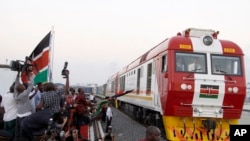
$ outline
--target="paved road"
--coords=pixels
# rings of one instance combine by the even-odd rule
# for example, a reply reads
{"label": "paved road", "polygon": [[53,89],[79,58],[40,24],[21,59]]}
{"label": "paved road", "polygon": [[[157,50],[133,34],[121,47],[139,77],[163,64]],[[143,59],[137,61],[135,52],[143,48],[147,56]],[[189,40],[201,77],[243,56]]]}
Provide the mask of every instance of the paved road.
{"label": "paved road", "polygon": [[250,125],[250,111],[248,112],[242,112],[241,119],[239,120],[239,124],[246,124]]}
{"label": "paved road", "polygon": [[[112,107],[113,113],[113,117],[111,125],[112,125],[112,131],[115,136],[116,140],[117,141],[137,141],[141,138],[144,137],[145,132],[146,128],[140,124],[133,120],[129,117],[123,113]],[[105,129],[106,125],[107,124],[103,123],[102,124],[105,133]]]}
{"label": "paved road", "polygon": [[246,104],[245,104],[243,108],[245,111],[242,112],[241,119],[239,120],[239,124],[249,124],[250,126],[250,103]]}

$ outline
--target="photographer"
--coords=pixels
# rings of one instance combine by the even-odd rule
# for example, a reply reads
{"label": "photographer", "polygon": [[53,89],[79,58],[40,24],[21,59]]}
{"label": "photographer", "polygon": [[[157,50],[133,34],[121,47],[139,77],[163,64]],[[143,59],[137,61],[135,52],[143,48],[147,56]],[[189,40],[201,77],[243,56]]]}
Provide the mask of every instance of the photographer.
{"label": "photographer", "polygon": [[[45,87],[45,89],[46,91],[41,95],[41,99],[39,104],[37,107],[37,112],[31,115],[24,119],[22,124],[23,134],[28,140],[28,141],[32,141],[34,140],[33,133],[36,131],[38,131],[49,128],[48,127],[48,123],[49,125],[50,118],[53,118],[53,124],[57,123],[58,124],[63,124],[64,120],[61,115],[61,111],[62,105],[61,106],[62,100],[62,95],[61,91],[57,91],[55,86],[54,83],[50,82],[48,82]],[[68,80],[69,71],[67,70],[65,70],[65,74],[66,82],[65,91],[68,90],[69,84],[69,78]]]}
{"label": "photographer", "polygon": [[29,81],[26,86],[28,87],[25,87],[25,85],[20,83],[20,71],[18,71],[15,82],[14,95],[15,103],[16,101],[17,111],[16,125],[15,132],[15,140],[20,140],[18,139],[22,137],[21,124],[22,120],[26,117],[32,114],[32,107],[31,102],[29,98],[29,95],[33,88],[34,84],[34,75],[32,71],[27,71],[26,73],[28,77]]}

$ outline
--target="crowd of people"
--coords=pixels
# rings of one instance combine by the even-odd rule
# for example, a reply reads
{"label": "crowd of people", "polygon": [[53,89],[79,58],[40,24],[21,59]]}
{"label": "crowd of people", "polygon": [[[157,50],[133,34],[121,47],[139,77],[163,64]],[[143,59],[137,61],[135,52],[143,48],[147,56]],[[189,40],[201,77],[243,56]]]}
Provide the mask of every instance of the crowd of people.
{"label": "crowd of people", "polygon": [[[55,134],[50,131],[54,126],[62,131],[67,131],[64,135],[65,141],[74,141],[79,139],[84,140],[88,140],[80,134],[81,125],[90,125],[92,120],[90,114],[96,111],[96,102],[97,102],[93,93],[91,93],[89,97],[86,97],[83,88],[72,88],[69,84],[69,72],[67,69],[64,77],[66,81],[64,87],[57,87],[53,82],[40,83],[34,84],[34,78],[35,76],[32,71],[28,71],[26,74],[28,78],[28,83],[22,83],[20,71],[18,72],[14,83],[12,83],[7,93],[2,96],[0,94],[0,137],[5,137],[13,141],[34,141],[34,135],[37,132],[42,131],[42,136],[52,138],[52,134],[55,140],[61,140],[56,138],[60,137],[60,133]],[[100,114],[102,115],[101,120],[106,123],[105,134],[102,140],[105,141],[114,141],[115,137],[112,133],[112,125],[111,125],[113,114],[110,102],[103,105]]]}
{"label": "crowd of people", "polygon": [[[8,138],[15,141],[34,141],[34,134],[39,131],[47,131],[52,128],[50,122],[52,118],[53,125],[60,126],[61,130],[66,131],[68,136],[72,135],[72,131],[78,131],[82,125],[87,125],[91,124],[90,115],[96,104],[94,94],[91,94],[89,98],[85,96],[84,89],[79,87],[80,88],[71,88],[69,84],[69,72],[70,71],[66,70],[65,77],[66,82],[64,87],[57,87],[53,82],[40,83],[34,84],[34,78],[35,76],[32,71],[27,71],[28,83],[23,83],[21,79],[21,72],[18,72],[14,83],[10,87],[8,92],[2,96],[0,94],[0,136]],[[77,138],[85,140],[85,138],[80,136],[80,132],[78,132]],[[74,91],[77,89],[77,92]]]}

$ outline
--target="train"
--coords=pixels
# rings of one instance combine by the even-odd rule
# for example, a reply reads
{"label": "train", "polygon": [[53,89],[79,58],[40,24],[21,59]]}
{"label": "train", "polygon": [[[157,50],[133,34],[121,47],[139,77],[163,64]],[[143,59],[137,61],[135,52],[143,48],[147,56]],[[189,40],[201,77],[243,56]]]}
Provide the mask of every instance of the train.
{"label": "train", "polygon": [[211,29],[188,28],[183,31],[176,34],[176,35],[166,39],[146,52],[119,71],[108,78],[107,83],[97,88],[97,93],[103,96],[111,96],[129,90],[133,90],[132,92],[116,98],[117,107],[125,110],[133,116],[146,124],[158,126],[163,132],[166,140],[175,141],[208,141],[213,140],[226,141],[230,140],[230,125],[236,125],[241,116],[246,95],[246,80],[243,49],[233,41],[218,38],[219,32]]}

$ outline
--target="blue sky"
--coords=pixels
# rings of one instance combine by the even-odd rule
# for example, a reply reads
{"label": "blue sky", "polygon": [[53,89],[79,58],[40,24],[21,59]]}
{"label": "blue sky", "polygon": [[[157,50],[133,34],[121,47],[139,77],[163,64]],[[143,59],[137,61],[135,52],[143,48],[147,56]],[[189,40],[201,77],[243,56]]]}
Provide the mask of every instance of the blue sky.
{"label": "blue sky", "polygon": [[[72,85],[78,84],[97,83],[98,85],[105,83],[108,77],[156,45],[166,38],[173,36],[189,27],[212,29],[220,31],[218,38],[230,40],[240,45],[245,53],[245,60],[247,72],[250,70],[249,59],[250,61],[250,55],[249,51],[250,47],[250,20],[249,16],[250,10],[250,0],[242,0],[238,1],[234,0],[176,0],[172,1],[168,0],[127,0],[123,1],[115,0],[34,0],[2,0],[0,7],[0,39],[1,37],[0,46],[1,53],[0,60],[0,64],[8,63],[12,60],[24,60],[24,57],[29,55],[35,47],[40,41],[53,27],[55,32],[53,62],[53,81],[65,83],[61,73],[65,60],[69,62],[68,67],[70,71],[70,81]],[[250,81],[250,74],[246,73],[249,81]]]}

